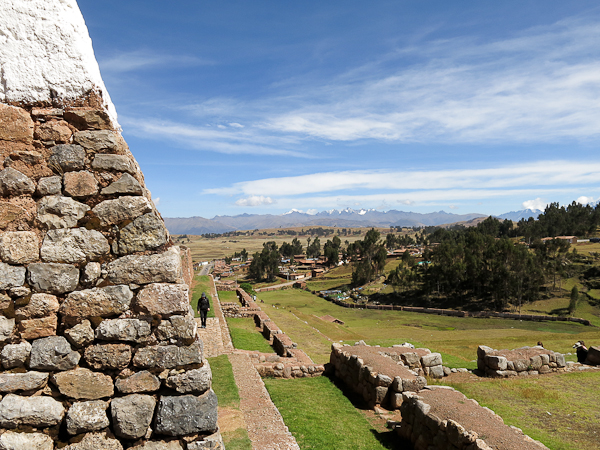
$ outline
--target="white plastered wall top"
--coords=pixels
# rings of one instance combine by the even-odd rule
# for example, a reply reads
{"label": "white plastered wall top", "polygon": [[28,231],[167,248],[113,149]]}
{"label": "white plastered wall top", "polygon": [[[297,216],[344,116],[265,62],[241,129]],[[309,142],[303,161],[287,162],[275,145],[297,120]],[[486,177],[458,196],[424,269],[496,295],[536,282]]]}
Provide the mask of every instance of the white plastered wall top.
{"label": "white plastered wall top", "polygon": [[78,99],[93,91],[99,92],[115,128],[119,128],[116,111],[102,80],[98,64],[95,58],[91,40],[83,17],[75,0],[0,0],[0,102],[20,102],[27,103],[42,102],[58,99],[67,101]]}

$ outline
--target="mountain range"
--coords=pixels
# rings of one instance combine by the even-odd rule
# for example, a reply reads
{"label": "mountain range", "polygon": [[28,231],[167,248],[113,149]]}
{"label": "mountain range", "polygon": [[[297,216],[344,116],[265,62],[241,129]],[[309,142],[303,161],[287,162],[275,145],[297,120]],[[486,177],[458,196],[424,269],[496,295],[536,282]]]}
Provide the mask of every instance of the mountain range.
{"label": "mountain range", "polygon": [[[187,234],[198,235],[210,233],[222,233],[230,231],[252,230],[257,229],[326,226],[333,226],[345,228],[368,227],[381,227],[400,226],[404,227],[437,226],[460,222],[467,222],[488,216],[476,213],[459,215],[440,211],[426,214],[393,210],[386,211],[370,210],[355,210],[348,208],[343,210],[335,210],[323,211],[316,214],[309,214],[294,210],[280,215],[262,214],[245,214],[233,216],[216,216],[210,220],[201,217],[179,218],[164,218],[167,228],[171,234]],[[496,217],[516,221],[522,218],[536,217],[543,211],[535,210],[523,210],[510,212]]]}

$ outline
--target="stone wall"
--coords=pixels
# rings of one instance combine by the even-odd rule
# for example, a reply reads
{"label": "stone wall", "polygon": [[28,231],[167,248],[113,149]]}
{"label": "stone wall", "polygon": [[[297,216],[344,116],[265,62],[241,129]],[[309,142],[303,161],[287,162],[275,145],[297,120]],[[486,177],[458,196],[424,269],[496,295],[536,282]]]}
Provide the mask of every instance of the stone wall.
{"label": "stone wall", "polygon": [[[408,369],[402,370],[399,363],[396,373],[378,371],[374,364],[369,365],[361,356],[357,355],[357,346],[350,346],[333,343],[330,358],[330,363],[336,377],[343,381],[346,386],[360,395],[369,406],[382,405],[387,406],[391,409],[397,409],[402,402],[402,392],[409,391],[418,391],[428,384],[425,378]],[[390,359],[374,352],[372,356],[377,359],[382,358]]]}
{"label": "stone wall", "polygon": [[[184,246],[179,246],[181,258],[182,272],[183,279],[186,284],[191,287],[193,282],[194,274],[193,263],[192,258],[191,251],[188,247]],[[190,301],[192,294],[190,289]]]}
{"label": "stone wall", "polygon": [[143,174],[118,131],[114,129],[105,110],[91,107],[18,107],[0,103],[0,361],[3,369],[0,375],[0,448],[36,448],[53,449],[69,444],[67,450],[120,447],[185,449],[216,448],[221,445],[217,433],[217,398],[211,388],[211,370],[204,357],[189,302],[189,257],[173,244],[144,184]]}
{"label": "stone wall", "polygon": [[[497,448],[528,450],[541,450],[548,448],[526,435],[518,428],[505,425],[502,418],[489,409],[481,406],[474,400],[466,398],[462,393],[445,386],[431,386],[417,393],[411,392],[403,392],[400,410],[403,421],[392,424],[399,437],[412,443],[415,450],[490,450]],[[463,417],[457,421],[449,417]]]}
{"label": "stone wall", "polygon": [[539,347],[524,347],[512,350],[495,350],[489,347],[481,345],[478,348],[477,354],[478,358],[477,363],[478,369],[484,372],[487,376],[496,377],[530,376],[554,372],[565,371],[566,364],[564,355]]}

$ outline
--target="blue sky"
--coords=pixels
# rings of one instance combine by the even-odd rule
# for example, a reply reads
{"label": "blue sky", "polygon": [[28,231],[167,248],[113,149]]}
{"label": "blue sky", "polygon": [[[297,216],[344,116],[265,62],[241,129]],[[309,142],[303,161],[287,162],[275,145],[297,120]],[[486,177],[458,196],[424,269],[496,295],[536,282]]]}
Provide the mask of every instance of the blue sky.
{"label": "blue sky", "polygon": [[543,208],[548,202],[596,201],[600,196],[600,9],[596,2],[532,1],[474,2],[423,1],[262,1],[79,0],[79,4],[90,32],[102,75],[117,110],[123,134],[143,170],[147,184],[163,217],[282,213],[295,209],[306,212],[348,208],[432,212],[499,214],[528,207]]}

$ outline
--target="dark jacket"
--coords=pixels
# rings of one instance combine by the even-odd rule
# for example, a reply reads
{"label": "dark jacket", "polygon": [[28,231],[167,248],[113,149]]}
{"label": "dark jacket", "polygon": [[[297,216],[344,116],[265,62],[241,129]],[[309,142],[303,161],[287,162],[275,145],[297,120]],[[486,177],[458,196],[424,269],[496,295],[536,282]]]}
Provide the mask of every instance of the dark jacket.
{"label": "dark jacket", "polygon": [[207,311],[210,307],[209,299],[206,297],[201,297],[198,302],[198,309],[199,311],[204,310],[202,311]]}

